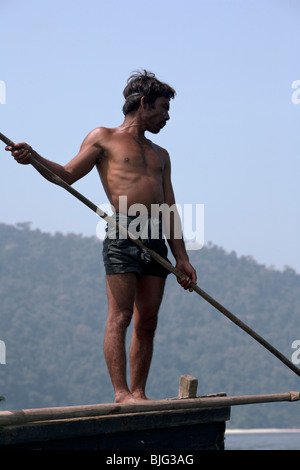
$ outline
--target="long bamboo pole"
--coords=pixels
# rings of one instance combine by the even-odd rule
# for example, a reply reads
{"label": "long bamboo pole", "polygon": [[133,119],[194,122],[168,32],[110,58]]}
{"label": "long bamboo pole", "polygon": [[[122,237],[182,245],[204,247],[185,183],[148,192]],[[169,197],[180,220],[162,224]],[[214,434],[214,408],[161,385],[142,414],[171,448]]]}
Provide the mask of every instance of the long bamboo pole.
{"label": "long bamboo pole", "polygon": [[[66,190],[82,202],[107,222],[114,225],[124,235],[131,240],[142,249],[148,252],[150,256],[172,273],[179,278],[184,278],[185,275],[163,258],[155,252],[147,247],[124,227],[118,224],[115,219],[110,216],[67,183],[31,156],[29,161],[36,169],[47,177],[50,181]],[[196,284],[192,283],[191,288],[198,294],[219,311],[264,347],[300,377],[300,369],[272,345],[241,320],[203,290]],[[14,147],[15,143],[0,132],[0,139],[7,145]]]}
{"label": "long bamboo pole", "polygon": [[63,419],[72,419],[95,416],[110,416],[133,413],[140,413],[191,410],[212,409],[233,406],[288,401],[298,401],[300,396],[300,392],[286,392],[278,394],[253,395],[237,396],[211,397],[201,397],[190,399],[168,399],[157,401],[150,400],[132,404],[128,403],[98,404],[92,405],[31,409],[27,409],[11,411],[0,411],[0,426],[5,426],[44,421]]}

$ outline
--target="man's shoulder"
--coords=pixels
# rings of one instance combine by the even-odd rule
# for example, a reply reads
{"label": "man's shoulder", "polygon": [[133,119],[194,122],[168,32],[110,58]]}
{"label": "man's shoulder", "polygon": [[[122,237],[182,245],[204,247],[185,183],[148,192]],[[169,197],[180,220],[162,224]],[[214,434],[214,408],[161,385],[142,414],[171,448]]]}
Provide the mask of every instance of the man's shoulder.
{"label": "man's shoulder", "polygon": [[151,142],[153,147],[154,147],[155,150],[161,154],[164,158],[164,159],[169,160],[169,154],[167,150],[159,145],[152,142]]}
{"label": "man's shoulder", "polygon": [[92,130],[88,135],[91,138],[96,139],[108,137],[114,134],[115,133],[115,129],[113,128],[109,128],[101,126],[102,127],[98,127]]}
{"label": "man's shoulder", "polygon": [[163,147],[153,142],[152,141],[152,145],[156,147],[154,148],[156,148],[161,151],[166,152],[168,153],[166,149]]}
{"label": "man's shoulder", "polygon": [[85,144],[97,147],[104,149],[110,142],[114,138],[116,131],[116,129],[104,127],[97,127],[88,133],[84,140],[84,144]]}

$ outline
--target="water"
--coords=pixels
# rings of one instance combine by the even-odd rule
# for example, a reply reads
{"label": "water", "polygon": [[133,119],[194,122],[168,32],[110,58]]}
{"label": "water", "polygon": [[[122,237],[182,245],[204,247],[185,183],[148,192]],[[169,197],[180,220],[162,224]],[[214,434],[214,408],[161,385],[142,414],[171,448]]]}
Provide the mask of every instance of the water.
{"label": "water", "polygon": [[300,429],[245,429],[241,430],[226,430],[225,450],[300,450]]}

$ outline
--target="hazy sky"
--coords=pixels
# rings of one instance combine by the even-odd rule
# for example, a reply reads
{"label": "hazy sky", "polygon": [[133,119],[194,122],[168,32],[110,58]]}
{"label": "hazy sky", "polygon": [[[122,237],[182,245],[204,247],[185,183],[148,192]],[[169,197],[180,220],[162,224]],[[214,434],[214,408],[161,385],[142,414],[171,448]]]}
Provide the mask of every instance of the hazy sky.
{"label": "hazy sky", "polygon": [[[300,99],[291,85],[300,78],[299,54],[300,34],[300,0],[153,0],[149,2],[129,0],[0,0],[0,34],[1,54],[0,77],[0,131],[15,141],[26,141],[45,157],[63,164],[75,155],[88,132],[98,126],[114,127],[122,123],[123,89],[131,72],[145,67],[176,88],[177,96],[171,103],[171,120],[158,136],[146,135],[169,151],[172,161],[172,178],[178,204],[204,204],[204,239],[240,255],[249,255],[261,263],[281,269],[287,264],[300,273],[299,173]],[[43,231],[95,235],[99,218],[65,191],[47,182],[30,166],[18,166],[0,145],[0,222],[11,224],[28,221]],[[95,169],[89,175],[75,184],[76,188],[96,204],[105,204],[107,200]]]}

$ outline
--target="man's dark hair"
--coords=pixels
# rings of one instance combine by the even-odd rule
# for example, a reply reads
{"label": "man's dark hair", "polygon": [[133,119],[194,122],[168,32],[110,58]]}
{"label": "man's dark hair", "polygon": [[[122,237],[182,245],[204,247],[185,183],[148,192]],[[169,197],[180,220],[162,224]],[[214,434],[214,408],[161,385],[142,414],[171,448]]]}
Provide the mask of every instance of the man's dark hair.
{"label": "man's dark hair", "polygon": [[176,92],[172,87],[158,80],[153,73],[146,70],[142,72],[136,72],[131,75],[127,81],[127,84],[123,92],[124,98],[126,100],[123,107],[123,111],[124,115],[137,110],[139,107],[142,96],[146,96],[149,105],[153,105],[156,99],[162,96],[164,96],[170,99],[175,97]]}

